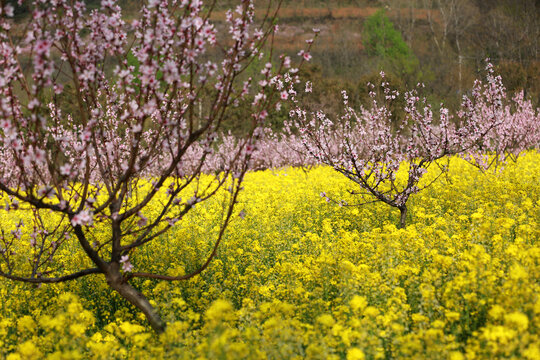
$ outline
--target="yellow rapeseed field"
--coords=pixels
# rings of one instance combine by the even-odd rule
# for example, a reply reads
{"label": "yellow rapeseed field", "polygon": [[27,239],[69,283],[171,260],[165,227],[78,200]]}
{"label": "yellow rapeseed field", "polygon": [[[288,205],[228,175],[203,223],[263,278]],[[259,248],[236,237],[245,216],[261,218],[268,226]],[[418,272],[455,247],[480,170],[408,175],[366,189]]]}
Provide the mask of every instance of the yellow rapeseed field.
{"label": "yellow rapeseed field", "polygon": [[[34,286],[0,279],[0,359],[165,359],[452,359],[540,359],[540,155],[533,150],[499,173],[483,174],[457,157],[451,160],[449,176],[439,178],[431,187],[410,198],[408,227],[397,230],[398,211],[379,203],[358,207],[340,207],[326,202],[319,194],[324,191],[331,197],[353,203],[352,183],[329,168],[271,170],[249,173],[236,212],[246,216],[234,216],[217,257],[203,274],[186,282],[175,283],[144,280],[133,283],[156,305],[169,326],[163,336],[155,336],[142,315],[109,289],[102,276],[92,276],[61,284]],[[203,263],[216,237],[223,203],[217,196],[213,202],[203,203],[169,233],[131,256],[135,269],[154,270],[177,275],[188,271]],[[87,261],[75,245],[66,247],[60,255],[66,272]],[[13,229],[12,213],[0,212],[0,223],[5,232]]]}

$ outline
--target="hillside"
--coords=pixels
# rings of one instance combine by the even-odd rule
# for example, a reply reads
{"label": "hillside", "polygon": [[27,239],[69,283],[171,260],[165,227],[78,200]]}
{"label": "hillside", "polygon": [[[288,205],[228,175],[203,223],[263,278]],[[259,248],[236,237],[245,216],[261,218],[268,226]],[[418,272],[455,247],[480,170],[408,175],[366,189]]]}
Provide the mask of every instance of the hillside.
{"label": "hillside", "polygon": [[[540,84],[540,1],[530,0],[350,0],[332,1],[310,0],[284,0],[278,15],[280,31],[274,42],[275,53],[285,52],[294,55],[305,46],[305,40],[312,38],[312,28],[321,28],[321,34],[312,50],[314,68],[310,70],[317,80],[323,82],[322,86],[334,91],[333,87],[361,88],[381,70],[394,75],[397,88],[410,86],[420,81],[425,83],[431,98],[436,103],[443,100],[451,106],[457,104],[463,94],[462,89],[470,88],[473,80],[479,76],[488,57],[494,62],[510,93],[524,89],[535,104],[539,104]],[[409,64],[402,64],[402,60],[389,59],[374,55],[364,48],[364,22],[383,8],[393,27],[398,31],[412,55]],[[220,0],[215,2],[215,8],[211,18],[218,23],[224,21],[226,10],[239,3],[233,0]],[[120,0],[126,19],[134,18],[143,0]],[[16,9],[21,22],[24,18],[30,1],[26,0]],[[268,0],[255,0],[260,18],[268,5]],[[99,6],[99,0],[86,0],[89,8]],[[272,7],[279,1],[273,0]]]}

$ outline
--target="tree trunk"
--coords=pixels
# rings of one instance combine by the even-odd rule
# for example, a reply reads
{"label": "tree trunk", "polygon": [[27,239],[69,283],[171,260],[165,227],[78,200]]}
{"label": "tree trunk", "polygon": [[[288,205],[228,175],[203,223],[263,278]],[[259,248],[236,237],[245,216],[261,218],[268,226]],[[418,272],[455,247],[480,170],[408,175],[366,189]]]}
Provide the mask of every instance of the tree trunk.
{"label": "tree trunk", "polygon": [[107,276],[107,283],[124,298],[133,305],[143,312],[154,331],[159,334],[164,332],[165,329],[165,325],[161,318],[145,296],[127,282],[125,282],[123,277],[119,271],[112,271]]}
{"label": "tree trunk", "polygon": [[398,228],[405,228],[406,224],[407,207],[405,206],[401,206],[403,207],[399,207],[400,213],[400,220]]}

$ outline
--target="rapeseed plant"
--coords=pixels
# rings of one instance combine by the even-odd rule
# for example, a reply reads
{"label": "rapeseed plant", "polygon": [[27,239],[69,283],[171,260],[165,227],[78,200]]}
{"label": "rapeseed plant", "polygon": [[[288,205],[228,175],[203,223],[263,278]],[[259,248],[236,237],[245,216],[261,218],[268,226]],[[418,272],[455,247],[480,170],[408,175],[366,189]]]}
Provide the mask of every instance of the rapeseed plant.
{"label": "rapeseed plant", "polygon": [[[319,195],[323,190],[333,197],[347,199],[349,183],[329,167],[316,167],[307,172],[292,168],[248,173],[236,212],[216,257],[205,273],[182,284],[143,279],[133,284],[148,297],[170,326],[157,338],[138,311],[125,305],[124,301],[106,285],[104,277],[83,278],[71,283],[34,285],[0,281],[0,356],[8,359],[81,358],[259,359],[264,358],[307,359],[440,359],[538,358],[540,353],[540,243],[540,155],[533,150],[499,173],[480,173],[460,158],[452,158],[448,179],[440,178],[410,201],[410,225],[400,230],[394,225],[399,214],[389,211],[381,202],[354,208],[331,206]],[[222,205],[218,197],[196,208],[177,229],[134,253],[130,260],[135,267],[144,262],[156,270],[179,274],[204,261],[219,228],[216,224]],[[59,255],[66,272],[83,258],[74,245]],[[8,226],[10,213],[0,211],[1,227]],[[16,249],[23,257],[32,247]],[[157,211],[158,201],[148,211]]]}

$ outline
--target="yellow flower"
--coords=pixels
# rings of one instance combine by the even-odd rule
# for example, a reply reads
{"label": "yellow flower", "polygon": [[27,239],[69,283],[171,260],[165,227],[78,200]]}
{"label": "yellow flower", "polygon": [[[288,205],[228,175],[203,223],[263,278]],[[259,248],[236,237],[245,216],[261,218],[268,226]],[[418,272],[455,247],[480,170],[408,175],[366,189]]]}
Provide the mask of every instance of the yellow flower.
{"label": "yellow flower", "polygon": [[459,312],[451,311],[446,311],[445,314],[446,318],[450,321],[458,321],[460,318],[460,314]]}
{"label": "yellow flower", "polygon": [[518,264],[514,264],[510,269],[510,270],[509,274],[511,279],[517,280],[521,279],[525,279],[528,277],[528,273],[524,268],[524,267]]}
{"label": "yellow flower", "polygon": [[524,331],[528,328],[529,324],[529,320],[527,316],[524,314],[520,312],[513,312],[504,316],[505,322],[511,326],[516,328],[520,331]]}
{"label": "yellow flower", "polygon": [[317,321],[322,324],[328,327],[330,327],[334,325],[335,324],[335,320],[334,319],[331,315],[327,314],[324,314],[317,317]]}
{"label": "yellow flower", "polygon": [[18,331],[22,333],[27,332],[33,332],[37,331],[37,329],[35,321],[30,316],[26,315],[22,317],[17,321],[17,325]]}
{"label": "yellow flower", "polygon": [[137,333],[139,333],[145,330],[142,326],[135,324],[133,324],[127,321],[123,321],[119,326],[119,328],[126,337],[129,337]]}
{"label": "yellow flower", "polygon": [[365,355],[363,351],[361,349],[357,348],[352,348],[348,350],[347,355],[347,360],[363,360],[365,359]]}
{"label": "yellow flower", "polygon": [[32,341],[27,341],[19,345],[18,350],[19,354],[21,355],[23,359],[40,359],[43,355],[42,353]]}
{"label": "yellow flower", "polygon": [[69,326],[69,330],[70,334],[76,337],[78,337],[85,333],[86,327],[86,326],[80,323],[74,323],[76,324],[72,324]]}
{"label": "yellow flower", "polygon": [[212,303],[212,304],[205,313],[205,317],[208,322],[215,324],[221,321],[225,321],[232,320],[235,318],[234,312],[235,313],[234,309],[232,305],[228,300],[218,299]]}
{"label": "yellow flower", "polygon": [[449,360],[464,360],[465,358],[463,354],[457,351],[453,351],[450,353]]}
{"label": "yellow flower", "polygon": [[364,315],[368,316],[369,317],[375,317],[379,314],[379,310],[376,308],[372,306],[368,306],[364,311]]}
{"label": "yellow flower", "polygon": [[353,311],[357,312],[361,312],[367,305],[367,301],[365,297],[357,295],[354,295],[350,302],[350,306]]}
{"label": "yellow flower", "polygon": [[523,351],[523,355],[526,359],[531,360],[536,360],[540,359],[540,347],[536,344],[531,344]]}
{"label": "yellow flower", "polygon": [[416,323],[425,322],[429,322],[429,318],[423,315],[418,313],[415,313],[411,315],[412,320]]}

